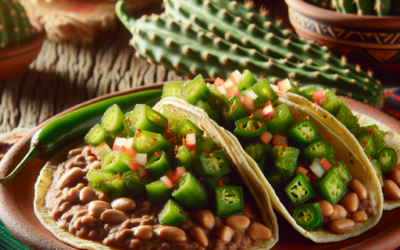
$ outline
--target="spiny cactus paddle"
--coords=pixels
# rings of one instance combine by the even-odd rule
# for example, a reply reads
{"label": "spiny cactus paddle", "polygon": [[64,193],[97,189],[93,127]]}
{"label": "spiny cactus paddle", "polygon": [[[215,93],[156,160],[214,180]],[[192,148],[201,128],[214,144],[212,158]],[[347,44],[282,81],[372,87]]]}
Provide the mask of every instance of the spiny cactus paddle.
{"label": "spiny cactus paddle", "polygon": [[18,1],[14,0],[1,0],[0,3],[0,49],[3,48],[19,44],[31,38],[32,34],[32,30],[31,26],[24,9]]}
{"label": "spiny cactus paddle", "polygon": [[384,16],[389,15],[391,7],[391,0],[375,0],[375,10],[378,16]]}
{"label": "spiny cactus paddle", "polygon": [[375,84],[358,82],[351,78],[342,75],[316,71],[303,64],[295,64],[289,61],[269,58],[253,49],[245,48],[224,39],[217,37],[203,29],[179,22],[167,17],[155,15],[148,17],[144,16],[140,19],[135,20],[126,13],[124,2],[120,0],[116,6],[116,12],[123,23],[133,34],[133,44],[139,54],[152,63],[162,64],[167,68],[176,72],[181,75],[194,76],[201,73],[204,77],[227,77],[233,70],[246,68],[259,76],[265,71],[268,79],[272,82],[289,77],[297,80],[301,86],[311,84],[321,87],[333,88],[333,84],[329,86],[327,83],[333,83],[337,93],[343,95],[352,95],[352,97],[377,106],[382,102],[381,85]]}
{"label": "spiny cactus paddle", "polygon": [[226,9],[216,5],[213,1],[191,0],[165,0],[166,13],[174,18],[180,20],[185,23],[196,25],[209,31],[220,37],[228,40],[242,46],[254,49],[272,58],[279,59],[286,59],[295,63],[305,63],[311,66],[315,66],[314,70],[325,71],[330,73],[345,74],[354,74],[349,76],[361,81],[366,78],[370,81],[376,81],[368,77],[365,72],[357,70],[354,66],[350,65],[346,68],[341,60],[320,47],[312,46],[308,43],[303,41],[296,43],[292,37],[298,37],[292,34],[290,38],[285,38],[270,31],[270,27],[277,26],[272,22],[270,26],[262,28],[253,23],[246,22],[241,16],[236,16]]}

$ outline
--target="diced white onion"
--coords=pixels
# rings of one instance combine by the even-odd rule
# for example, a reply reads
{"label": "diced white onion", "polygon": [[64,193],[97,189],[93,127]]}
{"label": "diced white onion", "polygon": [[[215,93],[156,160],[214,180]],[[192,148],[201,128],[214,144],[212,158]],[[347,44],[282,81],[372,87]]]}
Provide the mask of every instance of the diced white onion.
{"label": "diced white onion", "polygon": [[310,167],[310,169],[318,178],[322,178],[321,177],[325,172],[326,171],[321,164],[318,158],[316,158],[313,162]]}
{"label": "diced white onion", "polygon": [[136,160],[138,164],[142,166],[146,166],[147,162],[147,154],[139,153],[136,156]]}

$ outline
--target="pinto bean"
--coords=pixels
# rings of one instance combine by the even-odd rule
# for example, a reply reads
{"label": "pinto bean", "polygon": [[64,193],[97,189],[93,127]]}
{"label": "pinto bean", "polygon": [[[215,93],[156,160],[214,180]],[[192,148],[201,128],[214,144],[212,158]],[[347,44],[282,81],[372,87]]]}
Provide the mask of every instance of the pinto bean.
{"label": "pinto bean", "polygon": [[336,233],[341,234],[342,234],[354,229],[355,225],[355,223],[353,220],[347,219],[344,219],[340,220],[332,221],[330,225],[331,230]]}
{"label": "pinto bean", "polygon": [[210,230],[214,227],[215,223],[215,218],[212,212],[208,210],[201,210],[203,211],[199,211],[196,215],[196,218],[200,225],[204,227],[205,229]]}
{"label": "pinto bean", "polygon": [[101,161],[98,161],[96,160],[94,161],[88,165],[86,166],[88,167],[86,167],[88,171],[92,169],[100,169],[101,167]]}
{"label": "pinto bean", "polygon": [[158,237],[165,240],[175,242],[185,242],[187,239],[185,232],[179,228],[171,226],[162,226],[158,231]]}
{"label": "pinto bean", "polygon": [[68,158],[71,158],[81,153],[82,152],[82,148],[75,148],[77,149],[70,150],[68,154]]}
{"label": "pinto bean", "polygon": [[331,204],[326,200],[320,200],[317,202],[320,206],[321,213],[323,217],[327,217],[331,215],[333,212],[333,208],[332,204]]}
{"label": "pinto bean", "polygon": [[358,210],[363,211],[370,217],[370,216],[374,216],[376,213],[375,207],[371,200],[370,199],[366,199],[364,200],[360,200],[360,202]]}
{"label": "pinto bean", "polygon": [[139,226],[133,229],[134,230],[134,234],[135,238],[143,240],[148,240],[152,238],[153,234],[153,230],[150,226],[144,225],[143,226]]}
{"label": "pinto bean", "polygon": [[195,241],[201,246],[203,247],[207,247],[209,242],[207,237],[204,232],[200,227],[194,227],[196,228],[192,228],[189,232],[190,237]]}
{"label": "pinto bean", "polygon": [[389,173],[389,177],[396,185],[400,187],[400,171],[396,169],[392,170]]}
{"label": "pinto bean", "polygon": [[350,182],[349,187],[352,191],[356,193],[359,199],[362,200],[367,199],[368,195],[368,194],[365,188],[362,183],[358,180],[356,179],[352,179]]}
{"label": "pinto bean", "polygon": [[95,156],[91,156],[93,155],[87,157],[87,161],[89,164],[92,163],[97,160],[97,157]]}
{"label": "pinto bean", "polygon": [[368,219],[368,215],[363,211],[357,211],[353,213],[352,213],[350,218],[356,223],[365,223]]}
{"label": "pinto bean", "polygon": [[221,226],[217,228],[216,228],[215,232],[218,238],[224,243],[226,243],[230,241],[234,233],[233,229],[227,226]]}
{"label": "pinto bean", "polygon": [[109,209],[107,210],[106,210],[101,214],[100,219],[103,222],[109,224],[118,224],[124,221],[128,218],[124,213],[118,210]]}
{"label": "pinto bean", "polygon": [[225,224],[235,230],[240,230],[240,231],[244,230],[249,226],[250,222],[249,218],[244,215],[231,215],[225,219]]}
{"label": "pinto bean", "polygon": [[357,211],[359,205],[359,201],[358,197],[356,193],[348,192],[347,192],[340,201],[340,203],[346,210],[350,212],[354,212]]}
{"label": "pinto bean", "polygon": [[306,176],[308,172],[309,171],[305,168],[300,166],[297,166],[295,172],[296,176],[297,175],[301,173],[303,173],[304,176]]}
{"label": "pinto bean", "polygon": [[347,214],[347,212],[343,206],[336,204],[337,205],[333,205],[333,211],[329,218],[332,221],[339,220],[345,218]]}
{"label": "pinto bean", "polygon": [[82,183],[78,183],[75,187],[76,188],[80,189],[79,190],[83,189],[86,185]]}
{"label": "pinto bean", "polygon": [[111,205],[113,208],[114,209],[126,212],[131,210],[135,208],[136,207],[136,203],[131,199],[127,198],[119,198],[115,200],[111,203]]}
{"label": "pinto bean", "polygon": [[243,215],[244,215],[250,219],[251,219],[252,215],[252,212],[250,206],[248,204],[244,203],[243,211]]}
{"label": "pinto bean", "polygon": [[88,204],[88,215],[90,215],[96,218],[99,218],[104,211],[108,209],[111,209],[111,207],[109,203],[102,201],[93,201]]}
{"label": "pinto bean", "polygon": [[89,215],[86,215],[81,218],[81,223],[84,225],[89,225],[93,223],[94,219],[94,217]]}
{"label": "pinto bean", "polygon": [[85,157],[81,154],[79,154],[75,156],[74,160],[74,164],[80,164],[77,162],[85,162]]}
{"label": "pinto bean", "polygon": [[79,200],[79,196],[80,190],[78,188],[74,187],[75,188],[71,188],[68,192],[67,195],[67,199],[71,202],[73,203]]}
{"label": "pinto bean", "polygon": [[71,169],[63,175],[58,184],[58,189],[62,190],[64,187],[68,187],[71,186],[76,183],[81,179],[83,178],[84,174],[82,171],[82,169],[77,167],[75,167]]}
{"label": "pinto bean", "polygon": [[257,222],[252,222],[248,228],[245,232],[248,237],[255,241],[262,240],[267,240],[271,238],[272,233],[270,229],[262,224]]}
{"label": "pinto bean", "polygon": [[389,198],[392,200],[399,201],[400,199],[400,188],[391,180],[386,180],[384,183],[383,189],[383,193]]}
{"label": "pinto bean", "polygon": [[84,203],[86,204],[93,201],[98,200],[99,200],[99,198],[95,191],[90,187],[86,187],[82,189],[80,193],[80,200]]}

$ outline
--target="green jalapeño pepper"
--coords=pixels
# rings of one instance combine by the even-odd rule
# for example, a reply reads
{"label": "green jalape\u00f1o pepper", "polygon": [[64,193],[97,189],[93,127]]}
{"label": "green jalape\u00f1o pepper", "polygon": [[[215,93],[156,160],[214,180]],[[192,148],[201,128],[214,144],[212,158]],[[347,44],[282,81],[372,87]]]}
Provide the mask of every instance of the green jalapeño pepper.
{"label": "green jalape\u00f1o pepper", "polygon": [[89,132],[85,137],[85,142],[89,144],[91,146],[95,147],[99,146],[102,142],[106,140],[108,136],[106,130],[98,124],[96,124]]}
{"label": "green jalape\u00f1o pepper", "polygon": [[138,129],[135,133],[134,141],[133,150],[138,153],[147,153],[149,157],[150,156],[153,155],[156,151],[161,150],[166,150],[166,151],[174,147],[171,143],[170,143],[160,134]]}
{"label": "green jalape\u00f1o pepper", "polygon": [[153,180],[149,177],[139,177],[138,172],[130,170],[131,171],[124,172],[122,176],[122,178],[123,184],[126,190],[131,194],[135,196],[138,196],[144,194],[146,190],[146,185],[148,185]]}
{"label": "green jalape\u00f1o pepper", "polygon": [[266,79],[263,79],[259,81],[254,85],[246,90],[241,92],[241,95],[245,96],[246,95],[248,91],[252,91],[258,96],[255,100],[256,103],[260,105],[264,105],[267,101],[271,100],[271,103],[274,104],[278,101],[278,97],[271,87]]}
{"label": "green jalape\u00f1o pepper", "polygon": [[303,96],[304,97],[313,102],[314,102],[313,93],[313,92],[317,90],[317,88],[316,87],[312,85],[307,85],[309,86],[302,87],[302,89],[300,91],[299,95]]}
{"label": "green jalape\u00f1o pepper", "polygon": [[337,120],[343,124],[349,131],[353,132],[357,129],[359,128],[358,122],[358,118],[355,116],[353,114],[349,108],[345,105],[343,105],[338,112],[336,116]]}
{"label": "green jalape\u00f1o pepper", "polygon": [[202,109],[206,112],[209,117],[210,118],[215,121],[218,119],[219,113],[213,110],[207,102],[203,102],[202,100],[199,100],[196,105],[196,107],[198,107]]}
{"label": "green jalape\u00f1o pepper", "polygon": [[311,143],[304,149],[300,152],[305,156],[305,158],[312,162],[317,158],[319,159],[326,158],[332,166],[336,166],[336,151],[333,147],[333,146],[329,144],[322,139],[320,139]]}
{"label": "green jalape\u00f1o pepper", "polygon": [[397,161],[397,156],[396,152],[393,148],[385,147],[381,149],[380,149],[377,155],[377,159],[381,168],[383,172],[387,172],[389,171],[396,165]]}
{"label": "green jalape\u00f1o pepper", "polygon": [[183,116],[177,113],[172,110],[167,109],[163,109],[161,112],[163,116],[165,116],[168,120],[168,128],[173,134],[177,134],[178,129],[183,118]]}
{"label": "green jalape\u00f1o pepper", "polygon": [[333,170],[340,178],[345,185],[346,186],[348,186],[353,177],[352,176],[348,170],[344,162],[338,161],[340,162],[337,162],[336,166],[332,168]]}
{"label": "green jalape\u00f1o pepper", "polygon": [[279,174],[281,179],[283,180],[287,180],[291,178],[295,175],[295,171],[297,166],[297,160],[300,153],[300,152],[297,148],[291,147],[275,146],[271,151],[271,155],[273,159],[275,162],[275,169],[278,174]]}
{"label": "green jalape\u00f1o pepper", "polygon": [[151,158],[148,161],[146,165],[146,169],[147,171],[153,178],[158,179],[164,175],[164,173],[171,169],[172,169],[172,167],[165,152],[166,151],[161,150],[160,152],[155,152]]}
{"label": "green jalape\u00f1o pepper", "polygon": [[248,145],[245,150],[248,155],[256,162],[261,170],[262,172],[264,169],[264,162],[265,158],[266,148],[264,143],[252,143]]}
{"label": "green jalape\u00f1o pepper", "polygon": [[36,158],[41,159],[46,159],[52,156],[67,144],[86,135],[90,129],[100,120],[104,113],[111,105],[116,104],[125,112],[133,109],[134,106],[138,103],[144,103],[149,105],[153,105],[160,99],[161,91],[160,89],[148,90],[144,91],[143,89],[131,90],[131,93],[126,94],[96,102],[85,106],[81,105],[82,107],[73,111],[66,111],[59,114],[52,120],[43,125],[39,125],[39,130],[32,136],[30,150],[14,169],[14,170],[5,177],[0,179],[0,181],[6,181],[12,178],[32,160]]}
{"label": "green jalape\u00f1o pepper", "polygon": [[113,174],[105,172],[102,170],[97,169],[93,169],[88,172],[88,173],[86,177],[89,182],[89,186],[94,189],[109,194],[116,198],[119,197],[126,192],[122,180],[116,178]]}
{"label": "green jalape\u00f1o pepper", "polygon": [[194,167],[197,163],[199,159],[199,154],[197,150],[198,149],[190,149],[183,145],[178,148],[178,151],[175,156],[176,160],[177,160],[178,166],[186,166],[184,167],[188,170],[186,171],[194,171]]}
{"label": "green jalape\u00f1o pepper", "polygon": [[314,196],[316,194],[315,193],[312,187],[308,181],[302,173],[296,175],[294,179],[288,184],[284,190],[292,204],[296,206],[303,203]]}
{"label": "green jalape\u00f1o pepper", "polygon": [[295,85],[292,80],[289,80],[289,85],[290,83],[291,88],[287,90],[287,92],[292,93],[299,95],[301,95],[301,92],[299,88],[297,88],[299,87]]}
{"label": "green jalape\u00f1o pepper", "polygon": [[118,105],[114,104],[109,108],[107,110],[103,116],[101,120],[101,125],[106,131],[115,135],[122,133],[125,128],[124,120],[124,116],[121,110]]}
{"label": "green jalape\u00f1o pepper", "polygon": [[179,127],[177,131],[177,134],[181,136],[186,136],[184,135],[195,133],[196,139],[202,137],[204,133],[204,131],[199,128],[190,120],[186,118],[184,118],[181,122]]}
{"label": "green jalape\u00f1o pepper", "polygon": [[173,190],[172,188],[170,189],[165,186],[161,180],[157,180],[148,184],[145,186],[147,197],[147,198],[151,203],[158,204],[166,202],[171,196],[171,194]]}
{"label": "green jalape\u00f1o pepper", "polygon": [[320,207],[318,203],[314,204],[304,204],[299,206],[294,210],[293,217],[298,225],[302,227],[304,230],[311,231],[317,231],[322,229],[323,227],[323,218]]}
{"label": "green jalape\u00f1o pepper", "polygon": [[379,152],[380,149],[386,146],[384,141],[386,134],[385,132],[381,130],[374,124],[374,125],[367,126],[361,127],[360,128],[361,133],[370,133],[372,136],[376,151]]}
{"label": "green jalape\u00f1o pepper", "polygon": [[327,97],[325,101],[321,106],[324,109],[334,116],[336,116],[341,108],[341,107],[345,105],[342,100],[335,95],[331,90],[327,90],[326,89],[325,94]]}
{"label": "green jalape\u00f1o pepper", "polygon": [[201,166],[198,167],[198,171],[199,175],[205,178],[215,178],[220,177],[231,172],[231,169],[228,161],[223,150],[220,150],[207,154],[200,155],[199,159],[200,157]]}
{"label": "green jalape\u00f1o pepper", "polygon": [[242,74],[237,85],[239,92],[243,91],[249,88],[254,85],[257,81],[256,79],[249,70],[245,69]]}
{"label": "green jalape\u00f1o pepper", "polygon": [[160,223],[166,225],[173,226],[177,226],[184,222],[188,219],[188,215],[186,211],[185,211],[174,201],[173,200],[169,199],[164,206],[158,216]]}
{"label": "green jalape\u00f1o pepper", "polygon": [[175,189],[171,195],[181,204],[185,207],[190,208],[200,207],[204,205],[208,202],[209,198],[207,193],[205,189],[199,181],[190,172],[186,172],[179,180],[176,185]]}
{"label": "green jalape\u00f1o pepper", "polygon": [[270,117],[265,120],[265,122],[267,126],[267,130],[273,135],[276,133],[278,133],[282,135],[287,135],[287,130],[295,124],[295,122],[289,110],[285,104],[281,104],[281,105],[274,107],[275,113]]}
{"label": "green jalape\u00f1o pepper", "polygon": [[198,150],[199,154],[207,154],[213,152],[216,148],[217,150],[217,146],[214,142],[212,138],[208,137],[207,138],[203,138],[200,140],[196,142],[196,149]]}
{"label": "green jalape\u00f1o pepper", "polygon": [[222,108],[226,103],[229,100],[212,84],[208,84],[208,87],[210,91],[211,95],[211,97],[207,102],[211,108],[219,113],[221,112]]}
{"label": "green jalape\u00f1o pepper", "polygon": [[189,103],[193,105],[196,105],[199,100],[201,100],[205,102],[209,100],[211,96],[210,92],[208,88],[201,75],[199,75],[190,82],[186,84],[187,83],[184,84],[183,89],[179,97],[185,100]]}
{"label": "green jalape\u00f1o pepper", "polygon": [[168,82],[164,84],[163,89],[162,95],[161,98],[172,97],[179,97],[180,94],[183,88],[183,82]]}
{"label": "green jalape\u00f1o pepper", "polygon": [[312,142],[321,138],[322,138],[314,123],[311,119],[307,117],[293,126],[288,130],[289,135],[294,139],[302,146],[304,146]]}
{"label": "green jalape\u00f1o pepper", "polygon": [[327,201],[333,205],[338,203],[342,197],[346,194],[346,186],[342,181],[340,177],[331,169],[327,171],[326,171],[323,176],[313,183],[313,186],[315,191],[322,199],[326,199]]}
{"label": "green jalape\u00f1o pepper", "polygon": [[366,155],[369,157],[375,158],[376,152],[375,146],[373,140],[372,135],[368,133],[363,133],[365,134],[361,134],[357,139],[359,143],[363,149]]}
{"label": "green jalape\u00f1o pepper", "polygon": [[128,133],[130,136],[134,136],[134,133],[139,129],[140,129],[156,133],[163,133],[168,124],[168,121],[166,117],[154,110],[150,107],[144,104],[139,104],[135,106],[134,110],[125,114],[125,121],[128,129]]}
{"label": "green jalape\u00f1o pepper", "polygon": [[240,119],[245,118],[243,117],[249,116],[249,113],[245,110],[237,96],[232,96],[228,101],[222,108],[222,112],[223,116],[230,127],[231,125],[232,129],[235,125],[235,122]]}
{"label": "green jalape\u00f1o pepper", "polygon": [[262,118],[255,117],[253,116],[252,118],[248,117],[243,118],[235,122],[236,128],[234,131],[234,134],[245,138],[259,138],[267,129],[264,123],[264,119]]}
{"label": "green jalape\u00f1o pepper", "polygon": [[216,215],[219,217],[226,217],[235,214],[242,214],[243,212],[244,203],[243,192],[242,187],[236,186],[228,186],[225,185],[221,186],[216,186],[215,191]]}
{"label": "green jalape\u00f1o pepper", "polygon": [[107,172],[114,173],[112,174],[122,173],[130,170],[129,163],[132,159],[132,158],[121,151],[113,151],[105,156],[101,161],[101,169]]}

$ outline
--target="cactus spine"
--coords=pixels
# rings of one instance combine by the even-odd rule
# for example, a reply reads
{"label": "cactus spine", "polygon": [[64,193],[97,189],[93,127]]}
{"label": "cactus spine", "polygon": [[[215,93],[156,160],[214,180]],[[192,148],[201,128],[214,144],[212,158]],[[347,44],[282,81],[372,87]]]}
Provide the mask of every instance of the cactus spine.
{"label": "cactus spine", "polygon": [[0,2],[0,48],[4,48],[10,46],[19,44],[31,38],[32,34],[32,29],[30,23],[28,19],[25,11],[21,5],[15,0],[4,0]]}
{"label": "cactus spine", "polygon": [[330,1],[328,0],[313,0],[314,5],[324,8],[328,9],[330,7],[329,5]]}
{"label": "cactus spine", "polygon": [[391,7],[391,0],[375,0],[375,9],[378,16],[384,16],[389,15]]}
{"label": "cactus spine", "polygon": [[357,10],[357,14],[361,16],[364,15],[372,15],[374,14],[373,9],[373,0],[354,0],[356,4]]}
{"label": "cactus spine", "polygon": [[336,9],[336,11],[340,13],[344,13],[342,5],[338,2],[341,0],[332,0],[331,5],[332,3],[332,8],[335,9]]}
{"label": "cactus spine", "polygon": [[246,68],[258,75],[265,73],[268,79],[272,82],[289,77],[298,80],[300,85],[311,84],[322,87],[326,87],[326,83],[333,82],[338,94],[347,95],[349,90],[353,91],[352,97],[379,106],[382,100],[381,86],[367,82],[363,83],[347,76],[320,71],[316,71],[305,64],[299,64],[284,60],[271,58],[253,49],[242,47],[223,38],[217,37],[213,34],[201,28],[179,22],[163,15],[159,16],[155,15],[135,20],[126,13],[124,2],[118,1],[116,11],[121,20],[133,34],[134,45],[139,55],[147,58],[149,62],[163,65],[167,68],[175,71],[179,74],[193,76],[200,73],[205,77],[227,76],[236,69]]}
{"label": "cactus spine", "polygon": [[338,4],[341,9],[342,9],[342,13],[349,13],[356,14],[357,12],[357,8],[353,0],[338,0]]}

